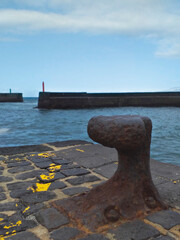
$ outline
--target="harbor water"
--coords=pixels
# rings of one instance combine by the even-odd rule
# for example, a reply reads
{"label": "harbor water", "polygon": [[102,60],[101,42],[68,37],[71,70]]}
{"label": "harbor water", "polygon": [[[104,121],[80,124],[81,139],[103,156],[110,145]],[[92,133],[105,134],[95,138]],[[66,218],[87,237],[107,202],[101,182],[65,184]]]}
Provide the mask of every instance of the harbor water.
{"label": "harbor water", "polygon": [[0,147],[41,144],[50,142],[63,141],[75,139],[82,140],[91,141],[87,133],[87,124],[89,119],[94,116],[100,115],[104,115],[108,116],[113,115],[142,115],[151,118],[153,125],[151,151],[151,157],[162,162],[171,163],[176,165],[180,165],[180,108],[170,107],[160,107],[156,108],[144,107],[129,107],[107,108],[91,109],[69,110],[45,110],[34,108],[37,106],[38,98],[24,98],[24,103],[0,103]]}

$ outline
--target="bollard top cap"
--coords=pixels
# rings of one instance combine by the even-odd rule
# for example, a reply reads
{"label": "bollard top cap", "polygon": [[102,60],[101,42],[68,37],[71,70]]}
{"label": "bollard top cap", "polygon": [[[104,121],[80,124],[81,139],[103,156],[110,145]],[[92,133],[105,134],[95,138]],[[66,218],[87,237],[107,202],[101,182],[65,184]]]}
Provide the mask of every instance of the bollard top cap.
{"label": "bollard top cap", "polygon": [[88,133],[91,139],[105,146],[125,150],[134,150],[142,147],[146,143],[150,146],[151,136],[152,124],[151,120],[147,117],[136,115],[116,115],[114,116],[98,116],[91,118],[88,124]]}

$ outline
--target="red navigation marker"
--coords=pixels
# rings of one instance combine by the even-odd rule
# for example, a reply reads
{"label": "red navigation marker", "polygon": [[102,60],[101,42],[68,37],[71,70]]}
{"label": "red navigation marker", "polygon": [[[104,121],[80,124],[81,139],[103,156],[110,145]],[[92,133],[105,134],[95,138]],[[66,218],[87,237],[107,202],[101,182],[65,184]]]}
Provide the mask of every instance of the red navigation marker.
{"label": "red navigation marker", "polygon": [[44,80],[42,83],[43,92],[45,92]]}

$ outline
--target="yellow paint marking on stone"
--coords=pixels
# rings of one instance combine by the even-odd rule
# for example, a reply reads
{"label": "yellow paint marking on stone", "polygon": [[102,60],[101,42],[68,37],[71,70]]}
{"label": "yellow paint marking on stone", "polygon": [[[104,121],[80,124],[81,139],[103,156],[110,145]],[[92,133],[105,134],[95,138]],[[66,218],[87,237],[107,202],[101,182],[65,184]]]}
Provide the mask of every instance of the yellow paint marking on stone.
{"label": "yellow paint marking on stone", "polygon": [[15,224],[10,223],[10,226],[4,226],[4,229],[9,229],[13,227],[20,226],[22,223],[22,221],[19,221]]}
{"label": "yellow paint marking on stone", "polygon": [[5,219],[1,218],[0,217],[0,221],[3,221]]}
{"label": "yellow paint marking on stone", "polygon": [[41,174],[40,176],[42,180],[50,180],[54,178],[55,177],[55,173],[51,173],[48,175]]}
{"label": "yellow paint marking on stone", "polygon": [[48,166],[55,166],[55,164],[53,163]]}
{"label": "yellow paint marking on stone", "polygon": [[33,190],[31,191],[35,192],[33,186],[31,186],[26,189],[28,190]]}
{"label": "yellow paint marking on stone", "polygon": [[82,152],[86,152],[85,151],[80,149],[76,149],[76,151]]}
{"label": "yellow paint marking on stone", "polygon": [[35,156],[35,154],[31,154],[30,156]]}
{"label": "yellow paint marking on stone", "polygon": [[53,153],[39,153],[38,156],[47,158],[53,156],[57,156]]}
{"label": "yellow paint marking on stone", "polygon": [[[16,230],[13,230],[11,234],[12,235],[6,236],[0,235],[0,240],[5,240],[5,239],[10,237],[16,235]],[[8,233],[10,232],[6,232],[6,235],[10,234]]]}
{"label": "yellow paint marking on stone", "polygon": [[32,187],[27,188],[27,190],[31,190],[34,192],[32,193],[39,192],[47,191],[51,184],[52,183],[36,183],[36,185],[34,186],[30,186]]}
{"label": "yellow paint marking on stone", "polygon": [[178,183],[176,182],[178,181],[173,181],[174,184]]}
{"label": "yellow paint marking on stone", "polygon": [[49,169],[50,172],[54,172],[60,170],[62,165],[57,165],[55,166],[50,166]]}
{"label": "yellow paint marking on stone", "polygon": [[30,209],[29,205],[26,209],[25,207],[25,210],[22,212],[24,213]]}
{"label": "yellow paint marking on stone", "polygon": [[36,185],[37,187],[35,191],[37,192],[48,191],[49,186],[50,188],[51,183],[43,183],[45,184],[41,183],[36,183]]}
{"label": "yellow paint marking on stone", "polygon": [[18,207],[18,204],[16,202],[16,207]]}

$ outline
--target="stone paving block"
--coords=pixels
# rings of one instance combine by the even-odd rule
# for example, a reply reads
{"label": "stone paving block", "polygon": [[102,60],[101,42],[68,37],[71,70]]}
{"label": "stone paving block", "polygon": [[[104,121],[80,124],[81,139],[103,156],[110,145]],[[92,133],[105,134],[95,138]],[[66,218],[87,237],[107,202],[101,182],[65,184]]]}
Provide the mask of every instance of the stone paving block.
{"label": "stone paving block", "polygon": [[0,214],[0,224],[2,224],[2,223],[7,221],[8,217],[8,215],[1,213]]}
{"label": "stone paving block", "polygon": [[22,222],[23,218],[20,212],[21,211],[17,211],[16,213],[9,216],[8,217],[7,223],[8,222],[16,223],[14,222],[21,220]]}
{"label": "stone paving block", "polygon": [[134,220],[134,221],[123,224],[117,228],[109,231],[112,235],[113,233],[115,237],[115,239],[120,240],[132,240],[130,239],[137,240],[143,240],[148,239],[159,236],[160,235],[159,231],[152,227],[153,226],[148,225],[143,222],[139,220]]}
{"label": "stone paving block", "polygon": [[52,165],[46,169],[51,173],[60,172],[60,171],[62,167],[62,165],[57,165],[53,163],[55,165]]}
{"label": "stone paving block", "polygon": [[83,187],[73,187],[71,188],[67,188],[61,191],[63,192],[63,193],[67,195],[72,196],[76,194],[82,193],[91,190],[89,188]]}
{"label": "stone paving block", "polygon": [[40,162],[35,162],[36,167],[38,167],[42,169],[45,169],[49,167],[52,163],[52,161],[48,161],[50,160],[46,161]]}
{"label": "stone paving block", "polygon": [[32,190],[24,190],[20,189],[16,189],[10,192],[11,199],[12,198],[20,198],[26,194],[31,193],[32,193]]}
{"label": "stone paving block", "polygon": [[57,147],[64,147],[69,146],[80,145],[89,144],[93,144],[91,143],[86,141],[80,140],[66,140],[68,141],[55,142],[47,143],[50,145]]}
{"label": "stone paving block", "polygon": [[[65,178],[65,177],[62,173],[58,172],[56,173],[52,174],[54,175],[49,175],[49,173],[44,174],[42,177],[42,175],[37,176],[37,178],[40,182],[44,183],[48,183],[53,182],[56,180]],[[44,177],[44,175],[48,176],[46,177],[48,178]]]}
{"label": "stone paving block", "polygon": [[74,161],[73,160],[73,159],[66,158],[66,150],[61,150],[56,152],[56,157],[51,158],[54,159],[52,158],[56,159],[64,159],[68,161],[69,163]]}
{"label": "stone paving block", "polygon": [[8,191],[9,190],[15,190],[20,189],[21,190],[25,190],[31,186],[37,181],[35,180],[30,180],[32,181],[15,182],[7,184]]}
{"label": "stone paving block", "polygon": [[29,160],[35,164],[38,163],[42,163],[47,161],[51,161],[51,159],[47,158],[43,157],[45,158],[36,156],[34,157],[35,156],[31,157],[28,157]]}
{"label": "stone paving block", "polygon": [[107,238],[104,236],[100,234],[91,234],[93,235],[89,235],[85,237],[78,239],[79,240],[109,240],[109,238]]}
{"label": "stone paving block", "polygon": [[35,221],[31,220],[26,220],[22,219],[22,216],[16,213],[17,214],[14,214],[8,218],[7,222],[4,222],[6,223],[0,225],[0,235],[5,235],[3,236],[7,235],[7,232],[12,233],[14,231],[18,232],[25,231],[27,229],[33,228],[38,225],[37,224]]}
{"label": "stone paving block", "polygon": [[23,173],[19,175],[16,176],[16,179],[25,180],[30,178],[34,178],[37,177],[42,174],[46,174],[47,172],[48,171],[40,170],[33,170],[33,171],[25,173]]}
{"label": "stone paving block", "polygon": [[61,189],[65,188],[66,187],[68,186],[63,182],[59,181],[54,181],[56,182],[52,182],[48,190]]}
{"label": "stone paving block", "polygon": [[112,164],[105,165],[97,168],[93,170],[95,172],[103,176],[103,177],[110,178],[112,177],[117,169],[117,167],[118,165],[114,163],[110,163]]}
{"label": "stone paving block", "polygon": [[13,178],[12,177],[0,176],[0,182],[9,182],[13,181]]}
{"label": "stone paving block", "polygon": [[23,207],[23,208],[21,212],[22,215],[26,217],[32,214],[36,213],[41,210],[41,209],[45,207],[46,206],[42,203],[39,203],[29,206],[28,205]]}
{"label": "stone paving block", "polygon": [[22,172],[29,171],[34,169],[34,167],[30,165],[26,166],[18,167],[13,167],[8,170],[9,173],[17,173]]}
{"label": "stone paving block", "polygon": [[9,156],[8,155],[8,159],[7,157],[5,161],[8,165],[8,163],[14,163],[22,161],[27,161],[24,159],[25,155],[16,155],[18,154]]}
{"label": "stone paving block", "polygon": [[56,194],[50,191],[46,192],[36,192],[31,194],[27,194],[23,196],[20,199],[24,202],[22,203],[29,204],[34,204],[39,203],[50,200],[56,197]]}
{"label": "stone paving block", "polygon": [[58,165],[66,165],[70,163],[70,161],[65,159],[60,159],[56,158],[58,159],[53,158],[52,161],[54,163]]}
{"label": "stone paving block", "polygon": [[74,161],[80,165],[81,166],[85,167],[90,168],[90,169],[99,167],[107,164],[111,162],[113,162],[109,160],[109,159],[103,156],[88,156],[84,158],[75,159]]}
{"label": "stone paving block", "polygon": [[55,209],[53,208],[49,208],[47,209],[43,209],[41,210],[35,215],[38,222],[44,226],[50,231],[51,231],[69,223],[69,221],[67,217],[66,217]]}
{"label": "stone paving block", "polygon": [[90,172],[86,169],[80,168],[74,168],[72,169],[62,170],[61,173],[68,177],[69,176],[78,176],[87,174]]}
{"label": "stone paving block", "polygon": [[69,227],[64,227],[59,229],[58,229],[52,232],[51,235],[52,240],[70,240],[74,238],[81,233],[80,232],[78,229]]}
{"label": "stone paving block", "polygon": [[6,196],[4,193],[0,193],[0,201],[2,201],[8,198]]}
{"label": "stone paving block", "polygon": [[180,207],[180,182],[174,183],[171,181],[172,182],[168,182],[161,184],[157,185],[156,187],[158,191],[159,192],[162,199],[169,205],[173,207]]}
{"label": "stone paving block", "polygon": [[6,238],[8,240],[41,240],[39,238],[32,233],[27,231],[23,232],[21,232],[14,235]]}
{"label": "stone paving block", "polygon": [[4,174],[3,173],[3,171],[0,171],[0,175]]}
{"label": "stone paving block", "polygon": [[9,202],[7,203],[1,203],[0,206],[0,212],[9,211],[16,211],[17,209],[16,203],[17,204],[16,202]]}
{"label": "stone paving block", "polygon": [[164,228],[169,230],[171,228],[175,226],[180,224],[180,214],[174,211],[170,210],[166,210],[158,212],[152,214],[147,217],[148,220],[152,222],[156,223],[164,227]]}
{"label": "stone paving block", "polygon": [[92,150],[91,154],[88,153],[90,152],[85,152],[82,148],[82,146],[76,146],[78,147],[73,147],[69,149],[64,149],[66,150],[61,151],[60,155],[61,157],[66,159],[70,161],[71,162],[72,162],[80,158],[84,158],[84,159],[90,155],[91,155],[93,154],[94,156],[93,152]]}
{"label": "stone paving block", "polygon": [[1,171],[5,169],[4,168],[3,166],[0,166],[0,169]]}
{"label": "stone paving block", "polygon": [[28,161],[23,160],[21,161],[14,161],[7,164],[7,167],[10,168],[15,167],[19,167],[31,165],[32,164]]}
{"label": "stone paving block", "polygon": [[96,156],[99,155],[103,156],[109,159],[110,163],[111,161],[115,161],[119,160],[117,158],[117,150],[114,148],[105,147],[105,146],[98,144],[94,144],[92,145],[82,146],[81,148],[87,153],[89,154],[87,155],[92,155],[92,154]]}
{"label": "stone paving block", "polygon": [[160,161],[156,161],[152,159],[151,159],[150,163],[152,175],[153,174],[157,176],[161,176],[165,178],[166,177],[167,179],[171,179],[175,180],[180,179],[180,168],[177,167],[177,166],[170,164],[164,163],[158,162]]}
{"label": "stone paving block", "polygon": [[70,164],[62,165],[60,171],[68,169],[79,168],[80,168],[80,166],[76,164],[76,165],[71,163]]}
{"label": "stone paving block", "polygon": [[0,192],[5,192],[5,190],[1,185],[0,188]]}
{"label": "stone paving block", "polygon": [[77,177],[71,179],[67,179],[66,181],[73,185],[77,185],[89,182],[92,182],[101,180],[101,179],[94,175],[86,174],[88,175],[85,175]]}
{"label": "stone paving block", "polygon": [[169,181],[169,179],[159,176],[157,176],[153,174],[150,175],[152,175],[152,179],[155,186],[159,185],[160,184],[165,183]]}
{"label": "stone paving block", "polygon": [[86,145],[82,146],[74,147],[70,149],[64,150],[63,153],[66,158],[70,160],[75,160],[81,158],[85,158],[91,156],[97,156],[95,157],[102,156],[109,160],[108,161],[109,163],[113,161],[117,161],[118,160],[117,156],[117,152],[115,149],[111,148],[105,147],[99,144],[94,144],[90,145]]}
{"label": "stone paving block", "polygon": [[26,145],[26,146],[10,147],[5,147],[0,149],[0,155],[8,155],[19,154],[26,153],[27,156],[27,153],[37,152],[50,151],[53,149],[47,146],[41,145]]}
{"label": "stone paving block", "polygon": [[176,240],[173,238],[168,236],[164,236],[162,235],[156,238],[150,239],[153,240]]}

